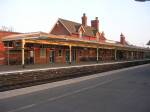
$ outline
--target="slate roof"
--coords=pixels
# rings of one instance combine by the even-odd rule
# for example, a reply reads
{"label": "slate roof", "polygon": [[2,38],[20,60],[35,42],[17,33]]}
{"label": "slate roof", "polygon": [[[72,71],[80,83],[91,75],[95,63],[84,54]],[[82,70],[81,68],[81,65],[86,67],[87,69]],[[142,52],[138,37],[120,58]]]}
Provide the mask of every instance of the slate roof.
{"label": "slate roof", "polygon": [[82,24],[68,20],[63,19],[59,18],[59,20],[67,29],[67,31],[68,29],[70,33],[74,33],[77,34],[78,32],[78,30],[81,26],[81,24],[84,29],[85,31],[83,34],[86,36],[90,36],[95,37],[97,30],[94,28],[90,26],[83,26]]}

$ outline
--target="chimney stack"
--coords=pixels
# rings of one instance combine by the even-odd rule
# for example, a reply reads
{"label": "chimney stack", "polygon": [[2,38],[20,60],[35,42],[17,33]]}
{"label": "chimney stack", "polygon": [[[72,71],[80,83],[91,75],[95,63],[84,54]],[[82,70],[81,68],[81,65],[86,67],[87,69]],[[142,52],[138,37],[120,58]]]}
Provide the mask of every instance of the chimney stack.
{"label": "chimney stack", "polygon": [[120,43],[123,45],[125,45],[126,40],[125,42],[125,37],[121,32],[120,39]]}
{"label": "chimney stack", "polygon": [[82,24],[83,26],[87,26],[87,18],[85,13],[83,13],[82,20]]}
{"label": "chimney stack", "polygon": [[91,20],[91,27],[94,27],[98,32],[99,30],[99,21],[97,16],[95,19],[96,20]]}

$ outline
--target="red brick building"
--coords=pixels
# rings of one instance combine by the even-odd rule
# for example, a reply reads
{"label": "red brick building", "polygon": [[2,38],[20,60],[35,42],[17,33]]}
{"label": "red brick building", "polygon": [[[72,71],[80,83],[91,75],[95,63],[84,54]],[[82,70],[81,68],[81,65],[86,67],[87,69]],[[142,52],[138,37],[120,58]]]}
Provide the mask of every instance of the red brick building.
{"label": "red brick building", "polygon": [[21,34],[17,32],[3,31],[0,30],[0,65],[6,64],[7,53],[7,49],[5,47],[3,41],[2,43],[2,38],[6,36],[17,34]]}
{"label": "red brick building", "polygon": [[66,35],[76,38],[80,38],[86,40],[94,41],[105,42],[106,38],[104,37],[104,33],[100,33],[99,30],[99,22],[98,17],[94,18],[96,19],[91,21],[91,26],[88,26],[87,23],[87,18],[85,14],[83,14],[82,20],[82,24],[67,20],[61,19],[59,18],[58,20],[50,32],[50,34],[59,35]]}
{"label": "red brick building", "polygon": [[[25,64],[32,63],[36,64],[55,63],[76,63],[94,61],[96,62],[101,61],[124,60],[143,59],[144,57],[144,53],[150,50],[148,49],[139,47],[131,45],[129,45],[126,41],[125,36],[121,33],[120,37],[120,41],[116,42],[118,41],[107,40],[104,34],[104,32],[100,32],[99,29],[99,22],[98,17],[91,21],[91,26],[87,26],[87,18],[85,14],[84,13],[81,19],[83,21],[80,23],[74,22],[69,20],[61,19],[59,18],[54,25],[50,32],[50,33],[39,32],[22,34],[12,35],[4,37],[3,38],[2,40],[6,48],[7,54],[5,58],[6,62],[12,64],[17,64],[22,63],[23,65]],[[7,45],[9,45],[9,49],[11,47],[9,50]]]}

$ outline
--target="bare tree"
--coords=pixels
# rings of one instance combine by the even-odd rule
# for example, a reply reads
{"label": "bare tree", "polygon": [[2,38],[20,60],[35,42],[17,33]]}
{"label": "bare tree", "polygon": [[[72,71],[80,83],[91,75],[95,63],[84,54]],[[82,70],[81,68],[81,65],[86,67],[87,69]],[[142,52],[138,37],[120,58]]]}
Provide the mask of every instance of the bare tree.
{"label": "bare tree", "polygon": [[14,32],[14,27],[10,26],[10,27],[5,26],[1,26],[0,29],[0,31],[5,31]]}

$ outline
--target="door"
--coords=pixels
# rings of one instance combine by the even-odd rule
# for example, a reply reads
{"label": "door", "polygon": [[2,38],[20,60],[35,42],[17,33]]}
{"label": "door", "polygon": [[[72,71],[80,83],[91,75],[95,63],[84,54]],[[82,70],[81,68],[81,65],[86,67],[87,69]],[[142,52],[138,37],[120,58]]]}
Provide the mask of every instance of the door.
{"label": "door", "polygon": [[72,61],[75,62],[76,62],[76,49],[73,49],[72,52]]}
{"label": "door", "polygon": [[34,51],[32,49],[30,52],[30,61],[29,59],[30,63],[30,64],[34,64]]}
{"label": "door", "polygon": [[54,50],[50,50],[50,63],[54,63],[55,61],[55,51]]}
{"label": "door", "polygon": [[66,49],[66,63],[69,63],[70,61],[70,53],[69,49]]}

